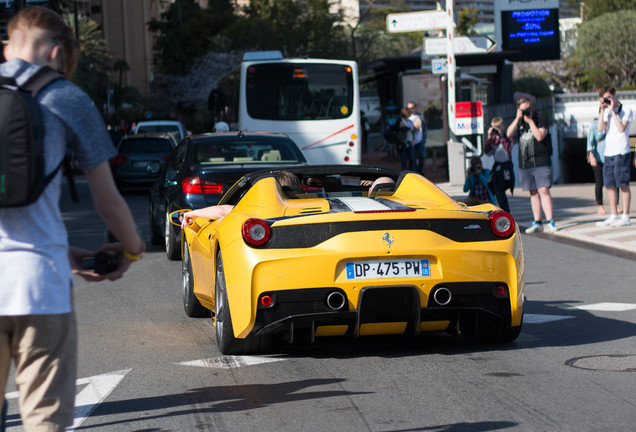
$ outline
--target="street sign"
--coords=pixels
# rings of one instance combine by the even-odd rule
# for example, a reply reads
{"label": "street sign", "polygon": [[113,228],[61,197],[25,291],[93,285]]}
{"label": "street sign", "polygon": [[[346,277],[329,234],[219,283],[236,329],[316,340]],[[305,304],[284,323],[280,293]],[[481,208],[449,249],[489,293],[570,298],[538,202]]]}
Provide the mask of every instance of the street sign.
{"label": "street sign", "polygon": [[448,21],[446,12],[442,10],[431,10],[429,11],[423,11],[404,13],[398,13],[388,14],[386,18],[387,31],[391,33],[398,32],[402,32],[423,31],[445,29]]}
{"label": "street sign", "polygon": [[455,108],[456,115],[455,116],[455,135],[459,136],[467,135],[484,134],[484,128],[482,106],[482,102],[457,102]]}
{"label": "street sign", "polygon": [[[475,54],[486,53],[494,46],[494,42],[486,36],[480,35],[478,36],[461,36],[455,37],[453,42],[454,50],[456,55],[467,54]],[[447,38],[424,38],[424,48],[426,55],[447,55]]]}
{"label": "street sign", "polygon": [[432,59],[431,62],[431,72],[434,74],[444,74],[448,72],[447,65],[447,59],[443,58],[445,59]]}

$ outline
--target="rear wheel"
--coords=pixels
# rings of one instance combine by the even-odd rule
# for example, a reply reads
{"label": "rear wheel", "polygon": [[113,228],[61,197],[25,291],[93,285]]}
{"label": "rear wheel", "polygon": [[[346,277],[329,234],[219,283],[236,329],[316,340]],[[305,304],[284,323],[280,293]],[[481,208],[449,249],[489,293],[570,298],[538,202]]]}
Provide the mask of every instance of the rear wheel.
{"label": "rear wheel", "polygon": [[182,293],[184,308],[187,316],[192,317],[203,317],[209,315],[209,311],[201,305],[194,293],[194,282],[192,266],[188,248],[186,245],[184,248],[184,254],[182,264]]}
{"label": "rear wheel", "polygon": [[178,238],[176,231],[174,227],[170,221],[170,212],[166,210],[164,231],[166,255],[169,260],[177,260],[181,259],[180,240],[180,235]]}
{"label": "rear wheel", "polygon": [[269,341],[269,336],[258,336],[251,334],[244,339],[235,338],[234,334],[228,301],[225,280],[225,275],[222,257],[220,251],[217,255],[216,277],[215,286],[215,324],[217,341],[218,347],[220,352],[227,355],[238,354],[246,354],[255,353],[266,349]]}

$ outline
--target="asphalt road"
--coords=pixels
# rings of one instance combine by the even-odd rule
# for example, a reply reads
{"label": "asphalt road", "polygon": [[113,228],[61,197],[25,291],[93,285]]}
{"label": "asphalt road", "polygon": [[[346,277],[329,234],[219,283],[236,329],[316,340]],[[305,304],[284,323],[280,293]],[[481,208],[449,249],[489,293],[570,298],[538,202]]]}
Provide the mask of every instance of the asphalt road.
{"label": "asphalt road", "polygon": [[[180,262],[169,262],[160,248],[151,246],[142,261],[134,265],[122,281],[91,284],[77,280],[75,297],[80,333],[80,359],[77,392],[77,430],[98,431],[400,431],[635,431],[636,417],[636,300],[634,262],[546,239],[523,235],[526,258],[526,315],[522,333],[515,343],[505,346],[468,346],[458,337],[447,335],[425,335],[417,339],[365,338],[354,341],[338,339],[302,346],[279,346],[271,355],[233,358],[219,354],[210,318],[188,319],[183,311],[180,292]],[[63,201],[71,243],[92,248],[100,245],[104,229],[91,209],[84,185],[80,184],[82,202],[73,204]],[[147,239],[147,197],[143,194],[125,195]],[[9,383],[9,432],[20,431],[14,383]]]}

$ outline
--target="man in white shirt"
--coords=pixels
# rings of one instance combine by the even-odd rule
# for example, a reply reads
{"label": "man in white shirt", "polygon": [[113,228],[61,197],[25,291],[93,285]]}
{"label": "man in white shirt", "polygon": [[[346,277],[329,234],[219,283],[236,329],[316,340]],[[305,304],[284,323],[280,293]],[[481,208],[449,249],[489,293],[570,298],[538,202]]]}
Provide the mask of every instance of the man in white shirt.
{"label": "man in white shirt", "polygon": [[[629,214],[631,196],[630,183],[631,157],[630,147],[628,142],[630,125],[633,120],[633,114],[632,110],[622,105],[617,97],[615,88],[607,86],[599,90],[600,102],[600,114],[598,122],[598,132],[606,132],[603,173],[603,182],[607,192],[611,213],[610,217],[596,224],[599,226],[626,227],[631,225]],[[618,216],[618,195],[617,188],[620,189],[623,202],[623,216]]]}

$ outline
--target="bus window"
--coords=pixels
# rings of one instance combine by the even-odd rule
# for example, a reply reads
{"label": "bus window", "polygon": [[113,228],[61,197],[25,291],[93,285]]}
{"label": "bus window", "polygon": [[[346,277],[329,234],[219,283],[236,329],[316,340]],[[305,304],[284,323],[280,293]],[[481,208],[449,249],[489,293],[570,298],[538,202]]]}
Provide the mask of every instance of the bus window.
{"label": "bus window", "polygon": [[248,113],[253,119],[290,121],[301,120],[319,120],[342,119],[351,116],[354,97],[352,67],[336,64],[286,63],[266,63],[252,65],[247,69],[246,84],[246,103]]}

